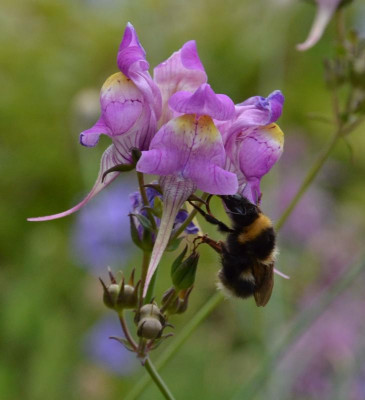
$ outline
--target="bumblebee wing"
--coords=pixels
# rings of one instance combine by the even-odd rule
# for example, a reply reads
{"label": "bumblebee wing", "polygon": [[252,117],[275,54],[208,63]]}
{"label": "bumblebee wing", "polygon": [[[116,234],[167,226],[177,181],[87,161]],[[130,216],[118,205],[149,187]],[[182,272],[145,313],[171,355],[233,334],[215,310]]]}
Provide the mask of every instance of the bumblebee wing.
{"label": "bumblebee wing", "polygon": [[271,296],[273,288],[274,280],[274,263],[267,265],[257,262],[253,265],[253,274],[257,285],[257,289],[255,290],[254,295],[255,300],[258,307],[265,306],[268,302]]}

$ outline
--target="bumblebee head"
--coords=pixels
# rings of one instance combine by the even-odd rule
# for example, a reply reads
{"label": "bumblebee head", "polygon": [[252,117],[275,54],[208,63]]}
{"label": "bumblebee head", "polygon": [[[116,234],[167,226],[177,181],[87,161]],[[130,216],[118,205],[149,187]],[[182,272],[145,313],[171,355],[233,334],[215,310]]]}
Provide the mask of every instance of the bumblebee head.
{"label": "bumblebee head", "polygon": [[242,226],[248,225],[255,221],[259,217],[260,211],[258,207],[250,202],[248,199],[238,194],[235,195],[224,195],[220,196],[225,204],[226,210],[229,215],[233,221]]}

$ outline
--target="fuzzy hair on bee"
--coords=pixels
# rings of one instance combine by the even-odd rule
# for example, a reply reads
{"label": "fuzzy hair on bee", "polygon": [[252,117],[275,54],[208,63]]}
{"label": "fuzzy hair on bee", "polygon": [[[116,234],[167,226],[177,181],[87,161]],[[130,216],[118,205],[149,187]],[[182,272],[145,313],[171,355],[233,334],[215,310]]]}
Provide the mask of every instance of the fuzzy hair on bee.
{"label": "fuzzy hair on bee", "polygon": [[218,274],[221,286],[234,296],[241,298],[246,298],[253,296],[258,306],[265,306],[271,297],[274,281],[274,266],[276,254],[276,236],[270,218],[263,214],[259,207],[253,204],[246,198],[240,195],[220,196],[223,201],[232,226],[229,227],[211,215],[203,211],[199,206],[193,205],[204,217],[209,222],[218,226],[218,230],[228,234],[225,242],[217,242],[206,236],[202,237],[202,242],[206,243],[220,253],[222,266]]}

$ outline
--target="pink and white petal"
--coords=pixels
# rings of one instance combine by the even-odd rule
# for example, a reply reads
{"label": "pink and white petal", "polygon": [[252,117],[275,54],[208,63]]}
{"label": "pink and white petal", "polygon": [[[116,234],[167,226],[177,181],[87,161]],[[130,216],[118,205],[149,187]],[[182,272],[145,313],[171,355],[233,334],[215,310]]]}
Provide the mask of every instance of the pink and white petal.
{"label": "pink and white petal", "polygon": [[113,172],[107,175],[103,182],[102,179],[103,175],[106,171],[119,163],[116,158],[115,150],[113,144],[107,148],[102,157],[98,177],[91,191],[80,203],[68,210],[57,214],[42,217],[28,218],[28,221],[36,221],[34,222],[52,220],[64,217],[69,215],[77,211],[81,208],[87,203],[102,190],[112,182],[119,174],[119,172]]}
{"label": "pink and white petal", "polygon": [[317,0],[318,5],[316,13],[311,29],[307,38],[304,42],[296,46],[297,50],[302,51],[308,50],[316,44],[321,38],[323,34],[326,27],[330,21],[335,11],[340,4],[341,0]]}
{"label": "pink and white petal", "polygon": [[105,134],[107,135],[111,134],[109,129],[105,124],[102,118],[100,118],[95,124],[93,127],[80,133],[80,137],[79,138],[80,142],[83,146],[90,147],[94,147],[98,142],[101,134]]}
{"label": "pink and white petal", "polygon": [[222,121],[223,120],[227,120],[233,118],[235,111],[234,103],[232,101],[228,96],[214,93],[209,84],[203,84],[193,93],[182,91],[174,94],[169,100],[169,106],[174,110],[181,113],[188,114],[207,115],[214,119]]}
{"label": "pink and white petal", "polygon": [[154,175],[158,175],[165,176],[174,173],[179,167],[178,158],[176,158],[170,153],[164,149],[152,149],[147,151],[143,151],[140,159],[137,164],[136,168],[138,172],[141,172]]}

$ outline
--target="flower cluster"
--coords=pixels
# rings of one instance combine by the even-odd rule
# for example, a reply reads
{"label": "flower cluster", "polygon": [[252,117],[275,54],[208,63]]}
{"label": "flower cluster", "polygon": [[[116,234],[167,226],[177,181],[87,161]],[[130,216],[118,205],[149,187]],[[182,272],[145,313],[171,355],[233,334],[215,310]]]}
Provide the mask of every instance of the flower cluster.
{"label": "flower cluster", "polygon": [[[254,203],[258,203],[261,197],[260,180],[272,167],[279,158],[283,149],[283,133],[274,122],[280,117],[284,100],[280,91],[275,91],[266,98],[256,96],[236,105],[225,94],[216,94],[207,82],[207,75],[198,55],[195,41],[187,42],[167,60],[156,67],[151,78],[145,52],[139,41],[134,27],[128,22],[117,56],[118,72],[109,77],[102,87],[100,97],[101,115],[93,127],[80,133],[80,144],[90,147],[97,145],[101,133],[110,136],[112,143],[102,155],[99,175],[93,188],[83,201],[68,211],[50,216],[29,219],[35,221],[56,219],[77,211],[118,176],[123,168],[135,167],[139,173],[157,175],[162,193],[163,211],[144,287],[144,295],[154,272],[168,244],[176,217],[185,201],[197,190],[216,195],[231,195],[241,193]],[[135,148],[141,153],[138,163],[133,154]]]}

